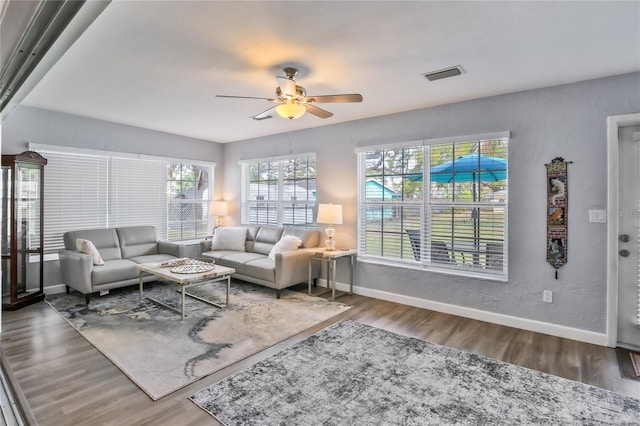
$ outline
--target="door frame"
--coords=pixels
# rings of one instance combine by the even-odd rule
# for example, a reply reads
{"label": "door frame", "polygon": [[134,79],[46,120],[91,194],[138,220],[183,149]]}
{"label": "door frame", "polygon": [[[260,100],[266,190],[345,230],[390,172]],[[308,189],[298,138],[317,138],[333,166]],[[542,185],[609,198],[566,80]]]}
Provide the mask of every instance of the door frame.
{"label": "door frame", "polygon": [[618,183],[619,173],[619,145],[620,141],[618,136],[620,127],[640,125],[640,113],[628,114],[607,117],[607,142],[608,146],[607,179],[607,292],[607,345],[614,348],[617,343],[618,311],[618,268],[619,264],[618,249],[619,219],[619,187]]}

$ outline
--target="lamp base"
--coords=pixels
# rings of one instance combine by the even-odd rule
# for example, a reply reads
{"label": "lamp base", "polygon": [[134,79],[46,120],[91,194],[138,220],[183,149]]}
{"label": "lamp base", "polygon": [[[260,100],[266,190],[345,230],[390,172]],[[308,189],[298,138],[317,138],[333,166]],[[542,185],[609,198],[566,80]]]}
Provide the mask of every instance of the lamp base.
{"label": "lamp base", "polygon": [[221,216],[217,216],[215,220],[215,224],[214,229],[222,226],[223,222],[223,217]]}
{"label": "lamp base", "polygon": [[328,251],[335,251],[336,247],[336,243],[334,239],[333,238],[335,234],[335,227],[334,229],[332,225],[329,225],[326,229],[325,231],[327,238],[325,241],[325,249]]}

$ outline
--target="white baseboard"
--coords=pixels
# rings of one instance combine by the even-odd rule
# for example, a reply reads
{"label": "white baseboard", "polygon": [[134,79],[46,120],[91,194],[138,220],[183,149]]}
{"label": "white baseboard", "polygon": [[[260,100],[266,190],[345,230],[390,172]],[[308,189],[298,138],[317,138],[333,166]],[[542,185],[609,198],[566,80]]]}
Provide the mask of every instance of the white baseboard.
{"label": "white baseboard", "polygon": [[[487,322],[569,339],[608,347],[608,339],[606,333],[600,333],[529,319],[502,314],[429,300],[361,287],[354,285],[354,293],[364,296],[421,308]],[[349,291],[348,283],[336,282],[336,290]],[[326,280],[322,279],[318,281],[326,287]]]}
{"label": "white baseboard", "polygon": [[[364,296],[454,315],[540,333],[603,346],[609,346],[606,333],[599,333],[540,321],[517,317],[455,305],[378,290],[354,286],[354,293]],[[64,283],[43,288],[46,294],[54,294],[66,292]],[[349,291],[349,283],[336,282],[336,290]],[[320,278],[317,283],[326,287],[326,280]]]}
{"label": "white baseboard", "polygon": [[64,293],[66,290],[66,286],[63,284],[59,284],[57,285],[53,285],[45,287],[44,286],[44,291],[45,295],[52,294]]}

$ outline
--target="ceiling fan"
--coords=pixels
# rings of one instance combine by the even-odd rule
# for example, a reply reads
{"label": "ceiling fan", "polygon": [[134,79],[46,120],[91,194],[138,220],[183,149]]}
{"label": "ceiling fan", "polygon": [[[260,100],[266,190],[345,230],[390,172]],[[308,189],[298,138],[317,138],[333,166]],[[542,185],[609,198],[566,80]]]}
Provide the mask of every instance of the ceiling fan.
{"label": "ceiling fan", "polygon": [[261,120],[272,118],[271,114],[275,112],[279,115],[285,118],[292,119],[301,117],[306,112],[323,119],[331,117],[333,113],[313,105],[319,103],[334,103],[361,102],[363,99],[360,94],[344,94],[313,96],[307,96],[305,88],[296,84],[295,78],[298,74],[298,70],[294,68],[288,67],[284,69],[285,77],[280,76],[276,76],[278,86],[275,91],[277,98],[268,98],[241,96],[217,95],[215,97],[228,98],[253,99],[258,99],[276,103],[277,105],[270,108],[256,115],[251,117],[255,120]]}

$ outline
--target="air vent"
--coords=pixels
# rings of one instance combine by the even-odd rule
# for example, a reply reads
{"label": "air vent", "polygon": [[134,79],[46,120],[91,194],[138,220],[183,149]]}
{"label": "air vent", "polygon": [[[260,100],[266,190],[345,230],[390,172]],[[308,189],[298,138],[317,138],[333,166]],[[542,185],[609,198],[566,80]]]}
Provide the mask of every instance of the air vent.
{"label": "air vent", "polygon": [[464,71],[461,66],[457,66],[449,68],[440,70],[423,74],[423,75],[427,80],[432,81],[438,80],[442,79],[456,76],[461,75]]}

